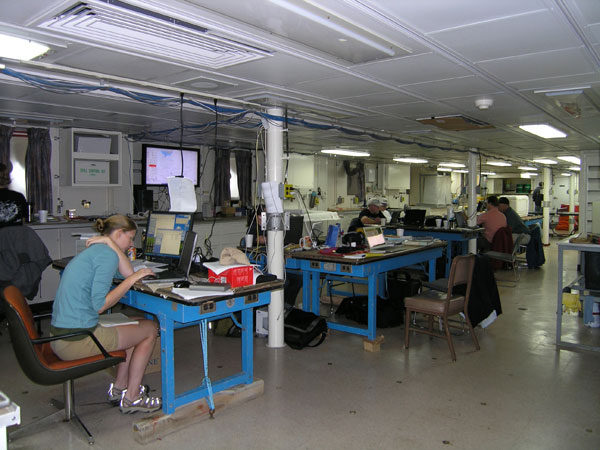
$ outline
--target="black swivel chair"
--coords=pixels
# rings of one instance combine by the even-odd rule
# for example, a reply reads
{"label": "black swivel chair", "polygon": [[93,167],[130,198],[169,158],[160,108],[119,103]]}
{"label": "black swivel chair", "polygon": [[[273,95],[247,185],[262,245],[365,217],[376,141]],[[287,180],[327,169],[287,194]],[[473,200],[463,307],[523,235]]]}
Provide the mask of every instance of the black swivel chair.
{"label": "black swivel chair", "polygon": [[[43,385],[50,385],[63,384],[64,390],[64,410],[66,417],[66,421],[70,421],[74,416],[88,436],[88,443],[93,444],[93,437],[76,413],[74,406],[74,379],[97,372],[125,361],[126,355],[125,351],[107,352],[93,334],[89,331],[82,331],[50,337],[40,338],[35,326],[31,310],[20,290],[14,286],[8,286],[2,292],[2,297],[7,318],[14,352],[23,371],[31,381]],[[64,361],[58,358],[52,350],[50,342],[68,337],[85,334],[90,335],[102,353],[98,355],[69,361]],[[22,434],[29,428],[33,428],[40,421],[35,422],[21,427],[10,435],[11,440],[15,438],[17,434]],[[61,414],[61,409],[50,416]],[[39,420],[47,420],[49,416]]]}

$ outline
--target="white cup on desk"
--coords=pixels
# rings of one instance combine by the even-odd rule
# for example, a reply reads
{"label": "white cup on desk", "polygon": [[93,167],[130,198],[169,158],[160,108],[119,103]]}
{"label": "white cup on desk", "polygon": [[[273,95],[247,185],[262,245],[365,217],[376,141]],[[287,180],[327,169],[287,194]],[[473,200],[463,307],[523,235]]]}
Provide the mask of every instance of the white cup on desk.
{"label": "white cup on desk", "polygon": [[441,228],[442,224],[442,219],[440,218],[436,218],[435,220],[436,226],[437,228]]}
{"label": "white cup on desk", "polygon": [[397,228],[396,231],[397,236],[400,237],[404,236],[404,229],[400,228]]}
{"label": "white cup on desk", "polygon": [[252,234],[248,234],[246,235],[245,236],[245,242],[246,248],[251,248],[253,245],[253,240],[254,236]]}
{"label": "white cup on desk", "polygon": [[39,222],[42,223],[46,223],[48,219],[48,210],[39,210],[38,213]]}
{"label": "white cup on desk", "polygon": [[445,219],[443,221],[443,228],[445,229],[449,229],[449,220]]}
{"label": "white cup on desk", "polygon": [[386,220],[385,218],[381,218],[380,220],[380,224],[381,226],[385,226],[386,224]]}

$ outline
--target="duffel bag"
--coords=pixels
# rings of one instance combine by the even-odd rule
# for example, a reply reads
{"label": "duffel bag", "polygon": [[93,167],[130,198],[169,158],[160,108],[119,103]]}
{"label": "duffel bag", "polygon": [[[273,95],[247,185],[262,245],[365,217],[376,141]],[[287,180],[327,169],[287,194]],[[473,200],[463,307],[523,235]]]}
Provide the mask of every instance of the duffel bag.
{"label": "duffel bag", "polygon": [[[398,326],[403,323],[404,313],[404,308],[403,301],[398,299],[386,299],[379,297],[377,299],[377,315],[376,324],[377,328],[385,328]],[[348,319],[361,324],[368,324],[368,296],[355,296],[344,298],[336,311],[336,315],[343,315]]]}
{"label": "duffel bag", "polygon": [[328,328],[327,323],[325,319],[311,312],[304,311],[296,308],[291,308],[285,312],[284,321],[284,337],[285,343],[294,349],[302,349],[305,347],[315,347],[321,344],[326,339]]}

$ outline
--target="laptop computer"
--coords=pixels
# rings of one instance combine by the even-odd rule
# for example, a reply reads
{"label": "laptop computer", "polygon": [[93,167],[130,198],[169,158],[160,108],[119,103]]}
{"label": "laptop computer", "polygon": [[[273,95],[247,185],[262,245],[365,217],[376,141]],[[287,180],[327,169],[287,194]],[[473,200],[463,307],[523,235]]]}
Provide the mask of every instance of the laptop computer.
{"label": "laptop computer", "polygon": [[179,261],[177,268],[171,270],[171,269],[156,273],[154,277],[145,278],[141,282],[145,284],[175,282],[183,280],[187,280],[191,266],[197,241],[197,234],[191,230],[186,232],[181,255]]}
{"label": "laptop computer", "polygon": [[458,230],[459,229],[463,229],[476,230],[481,228],[482,227],[477,225],[473,226],[468,225],[467,219],[462,211],[454,213],[455,218]]}
{"label": "laptop computer", "polygon": [[391,218],[390,225],[394,225],[398,224],[400,220],[401,210],[395,210],[397,211],[393,211],[392,214]]}
{"label": "laptop computer", "polygon": [[375,226],[370,227],[364,227],[363,230],[366,239],[369,252],[376,253],[386,253],[401,249],[400,246],[395,245],[391,244],[386,244],[382,229],[381,227]]}
{"label": "laptop computer", "polygon": [[417,227],[421,229],[424,225],[426,213],[426,210],[416,209],[410,209],[405,211],[404,225]]}
{"label": "laptop computer", "polygon": [[285,233],[284,240],[284,246],[292,244],[299,244],[300,239],[302,238],[304,218],[303,215],[293,214],[289,217],[290,227]]}

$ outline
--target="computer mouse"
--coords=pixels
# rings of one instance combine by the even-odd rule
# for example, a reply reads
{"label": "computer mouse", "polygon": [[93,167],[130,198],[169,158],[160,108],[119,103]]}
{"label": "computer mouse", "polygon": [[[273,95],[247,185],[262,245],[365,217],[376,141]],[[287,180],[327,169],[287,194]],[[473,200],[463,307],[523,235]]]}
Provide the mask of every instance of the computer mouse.
{"label": "computer mouse", "polygon": [[177,288],[188,288],[190,285],[189,281],[183,280],[182,280],[174,283],[174,287]]}

